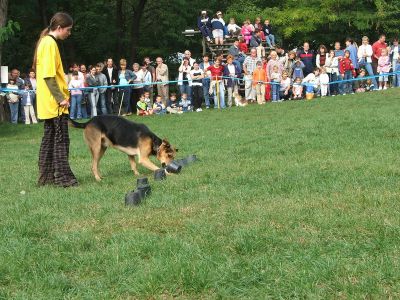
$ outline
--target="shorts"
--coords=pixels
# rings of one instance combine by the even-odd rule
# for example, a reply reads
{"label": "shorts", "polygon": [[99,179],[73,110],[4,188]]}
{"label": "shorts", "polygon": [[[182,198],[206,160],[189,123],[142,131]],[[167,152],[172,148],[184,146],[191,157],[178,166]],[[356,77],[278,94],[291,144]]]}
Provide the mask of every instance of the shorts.
{"label": "shorts", "polygon": [[223,38],[223,30],[221,29],[214,29],[212,32],[214,38]]}

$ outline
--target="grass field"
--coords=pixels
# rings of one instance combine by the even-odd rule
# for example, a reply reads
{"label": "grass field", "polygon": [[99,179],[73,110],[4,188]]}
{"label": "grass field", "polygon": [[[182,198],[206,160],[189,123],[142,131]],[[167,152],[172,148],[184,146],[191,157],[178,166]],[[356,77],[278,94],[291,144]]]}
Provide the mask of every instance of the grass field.
{"label": "grass field", "polygon": [[[36,187],[38,150],[43,126],[0,125],[0,298],[31,299],[227,299],[400,299],[400,119],[400,91],[393,89],[384,92],[315,100],[251,106],[229,110],[145,118],[139,119],[162,137],[167,137],[180,149],[179,158],[194,153],[202,160],[185,168],[180,175],[170,177],[164,182],[151,182],[153,193],[141,206],[133,208],[124,207],[124,194],[136,186],[126,155],[115,150],[108,150],[100,165],[104,181],[96,183],[90,171],[90,157],[80,130],[71,128],[71,165],[80,183],[79,188]],[[148,171],[140,167],[141,173],[151,177]]]}

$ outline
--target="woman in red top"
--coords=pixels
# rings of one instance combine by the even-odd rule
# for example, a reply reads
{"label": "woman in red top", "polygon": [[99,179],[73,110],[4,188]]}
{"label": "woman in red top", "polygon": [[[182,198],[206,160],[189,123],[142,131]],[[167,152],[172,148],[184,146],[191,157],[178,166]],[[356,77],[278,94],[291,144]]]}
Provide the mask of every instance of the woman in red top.
{"label": "woman in red top", "polygon": [[225,104],[224,93],[225,95],[224,83],[222,79],[224,68],[225,67],[221,65],[221,61],[220,59],[216,59],[213,66],[208,67],[207,71],[211,74],[210,93],[210,94],[214,93],[214,108],[225,108]]}

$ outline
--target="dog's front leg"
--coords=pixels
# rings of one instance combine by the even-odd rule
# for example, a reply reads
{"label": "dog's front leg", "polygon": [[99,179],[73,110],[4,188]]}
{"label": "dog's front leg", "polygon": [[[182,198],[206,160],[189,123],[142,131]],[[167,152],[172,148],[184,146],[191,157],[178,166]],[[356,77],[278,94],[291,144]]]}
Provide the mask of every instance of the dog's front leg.
{"label": "dog's front leg", "polygon": [[135,175],[138,176],[139,174],[139,173],[137,169],[135,158],[135,155],[128,155],[129,160],[130,162],[131,168]]}
{"label": "dog's front leg", "polygon": [[139,163],[145,167],[152,171],[154,171],[160,168],[158,167],[153,163],[152,163],[148,157],[140,157],[139,159]]}

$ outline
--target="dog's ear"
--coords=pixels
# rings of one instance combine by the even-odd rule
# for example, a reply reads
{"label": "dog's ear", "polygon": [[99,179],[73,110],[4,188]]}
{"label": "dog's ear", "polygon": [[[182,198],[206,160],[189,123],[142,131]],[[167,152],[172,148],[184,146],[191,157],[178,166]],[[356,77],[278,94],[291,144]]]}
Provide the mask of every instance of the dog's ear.
{"label": "dog's ear", "polygon": [[163,139],[162,142],[166,148],[170,148],[170,144],[167,139]]}

